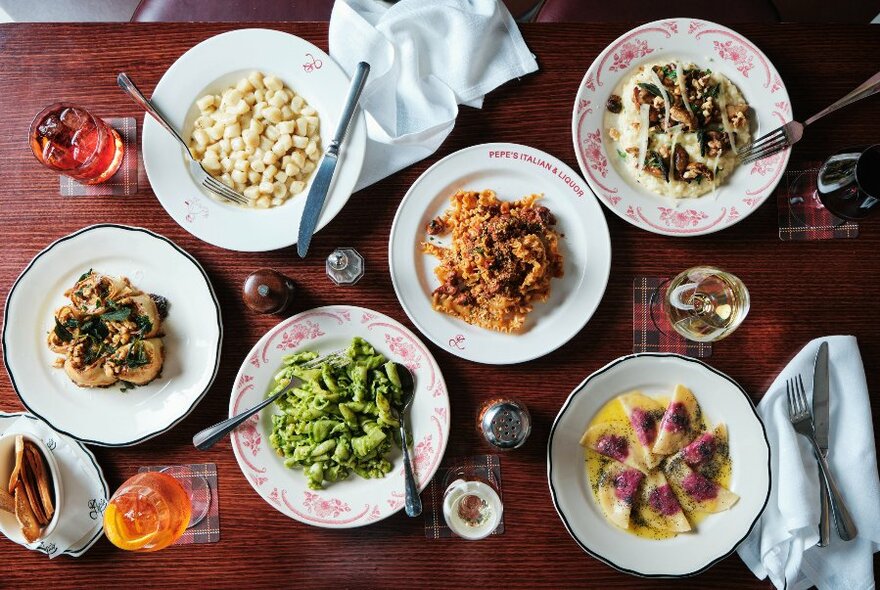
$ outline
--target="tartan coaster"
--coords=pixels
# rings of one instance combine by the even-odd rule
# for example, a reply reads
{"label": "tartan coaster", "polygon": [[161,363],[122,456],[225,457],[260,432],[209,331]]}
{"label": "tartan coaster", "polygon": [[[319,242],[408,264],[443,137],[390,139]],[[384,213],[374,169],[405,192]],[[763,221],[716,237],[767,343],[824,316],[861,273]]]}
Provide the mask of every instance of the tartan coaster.
{"label": "tartan coaster", "polygon": [[[423,495],[424,505],[424,525],[426,539],[437,539],[454,537],[459,538],[447,527],[443,514],[443,503],[445,490],[453,481],[459,477],[466,479],[479,479],[492,485],[503,500],[501,488],[501,474],[500,457],[496,455],[480,455],[448,459],[442,464],[428,486]],[[490,536],[502,535],[504,531],[504,515],[502,511],[500,522]]]}
{"label": "tartan coaster", "polygon": [[794,170],[785,172],[785,180],[776,191],[778,212],[779,238],[783,241],[795,241],[857,238],[860,229],[856,222],[844,220],[832,214],[823,206],[816,193],[816,183],[820,162],[807,163],[806,170]]}
{"label": "tartan coaster", "polygon": [[[220,532],[218,486],[218,480],[216,466],[213,462],[202,464],[192,464],[179,466],[189,470],[194,477],[199,476],[203,477],[208,484],[210,493],[210,503],[208,512],[201,522],[185,531],[182,537],[176,541],[173,545],[214,543],[220,541]],[[159,465],[139,468],[138,473],[159,471],[170,466]],[[183,482],[185,487],[188,482]]]}
{"label": "tartan coaster", "polygon": [[[685,339],[677,333],[662,312],[660,302],[663,295],[662,287],[670,279],[663,277],[636,277],[633,283],[633,352],[671,352],[697,358],[705,358],[712,355],[712,343],[696,342]],[[652,314],[652,298],[655,298],[655,307]]]}
{"label": "tartan coaster", "polygon": [[64,175],[60,175],[60,196],[99,196],[104,195],[127,196],[132,195],[138,192],[139,151],[137,147],[137,136],[136,119],[132,117],[124,118],[105,118],[106,122],[119,132],[124,146],[123,160],[118,170],[111,178],[104,182],[96,185],[84,185]]}

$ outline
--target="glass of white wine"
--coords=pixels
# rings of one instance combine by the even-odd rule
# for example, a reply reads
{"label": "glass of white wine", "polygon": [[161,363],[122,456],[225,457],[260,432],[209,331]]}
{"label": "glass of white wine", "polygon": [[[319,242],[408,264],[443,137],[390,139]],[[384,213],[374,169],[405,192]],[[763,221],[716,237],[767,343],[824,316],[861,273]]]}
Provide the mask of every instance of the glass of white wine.
{"label": "glass of white wine", "polygon": [[750,299],[748,290],[742,281],[734,275],[714,267],[706,266],[696,266],[683,271],[665,285],[665,292],[662,296],[662,311],[675,331],[688,340],[699,342],[711,342],[718,341],[728,336],[742,323],[750,310]]}

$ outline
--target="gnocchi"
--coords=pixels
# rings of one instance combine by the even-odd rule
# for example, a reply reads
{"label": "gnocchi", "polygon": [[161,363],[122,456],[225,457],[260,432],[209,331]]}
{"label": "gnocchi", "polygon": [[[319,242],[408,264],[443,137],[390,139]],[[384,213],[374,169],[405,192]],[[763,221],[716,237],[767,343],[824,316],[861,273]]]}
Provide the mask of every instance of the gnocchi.
{"label": "gnocchi", "polygon": [[195,101],[201,115],[196,119],[189,144],[192,155],[209,173],[248,198],[250,207],[265,208],[277,206],[303,191],[321,153],[320,120],[317,112],[304,98],[288,87],[277,76],[253,72],[217,95],[207,94]]}

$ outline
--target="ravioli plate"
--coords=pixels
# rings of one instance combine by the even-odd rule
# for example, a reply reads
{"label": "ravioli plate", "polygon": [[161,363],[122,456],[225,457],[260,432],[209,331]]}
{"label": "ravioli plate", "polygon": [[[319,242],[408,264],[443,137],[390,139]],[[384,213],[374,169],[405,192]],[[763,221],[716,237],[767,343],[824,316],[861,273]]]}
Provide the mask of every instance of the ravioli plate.
{"label": "ravioli plate", "polygon": [[[745,391],[730,378],[698,360],[673,354],[644,353],[619,358],[592,374],[573,391],[563,405],[551,429],[547,453],[548,482],[555,507],[566,528],[578,544],[588,553],[623,572],[649,577],[676,577],[694,575],[703,571],[733,552],[749,533],[764,510],[770,494],[770,451],[764,427]],[[740,500],[728,511],[712,515],[701,522],[696,531],[661,540],[641,538],[619,529],[607,521],[593,495],[587,475],[584,451],[579,442],[587,425],[605,404],[622,393],[636,389],[651,397],[668,396],[678,382],[693,390],[709,423],[726,422],[729,431],[730,453],[733,469],[729,488],[740,496]]]}

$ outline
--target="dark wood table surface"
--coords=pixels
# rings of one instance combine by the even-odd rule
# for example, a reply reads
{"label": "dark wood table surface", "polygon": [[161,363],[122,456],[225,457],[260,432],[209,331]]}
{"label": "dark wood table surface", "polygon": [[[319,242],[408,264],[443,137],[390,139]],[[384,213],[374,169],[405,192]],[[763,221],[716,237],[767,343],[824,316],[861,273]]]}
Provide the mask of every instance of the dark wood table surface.
{"label": "dark wood table surface", "polygon": [[[741,223],[719,233],[697,238],[669,238],[640,231],[605,210],[613,246],[611,277],[603,301],[588,325],[564,347],[541,359],[515,366],[495,367],[466,362],[429,343],[449,383],[453,419],[447,457],[488,452],[472,425],[479,404],[492,394],[512,394],[526,401],[534,417],[534,430],[525,447],[502,456],[506,532],[478,543],[425,540],[422,518],[408,519],[402,512],[372,526],[350,530],[323,530],[289,520],[260,499],[240,472],[227,439],[208,453],[193,450],[191,434],[224,417],[234,377],[248,349],[281,318],[255,315],[244,306],[238,292],[245,277],[258,267],[273,267],[294,278],[301,290],[290,314],[333,303],[361,305],[387,314],[414,329],[395,298],[388,270],[387,243],[392,218],[406,189],[428,166],[456,150],[488,141],[524,143],[551,153],[577,169],[570,132],[573,98],[586,68],[608,43],[635,24],[539,24],[522,26],[525,38],[541,69],[488,95],[483,110],[462,108],[455,129],[436,154],[355,195],[338,217],[314,238],[311,257],[300,261],[293,247],[270,253],[234,254],[198,241],[171,220],[145,185],[135,197],[60,198],[57,176],[36,163],[26,143],[28,123],[43,106],[64,98],[104,116],[135,116],[141,124],[144,114],[116,88],[115,73],[126,70],[148,95],[166,70],[186,49],[209,37],[237,26],[216,24],[0,24],[0,240],[0,302],[31,258],[53,240],[95,222],[140,225],[165,235],[195,256],[210,275],[222,306],[225,329],[221,367],[213,387],[193,413],[170,432],[132,448],[94,449],[113,490],[142,465],[213,461],[219,468],[222,540],[217,544],[184,546],[144,555],[121,552],[102,539],[82,559],[47,558],[0,541],[0,587],[277,587],[523,587],[720,588],[769,587],[769,582],[756,580],[735,554],[698,577],[679,581],[647,580],[625,575],[583,553],[564,528],[553,507],[546,483],[545,453],[550,425],[566,396],[587,375],[613,359],[631,352],[631,281],[637,275],[665,275],[697,263],[715,263],[743,278],[752,294],[752,313],[734,336],[716,346],[709,363],[738,380],[756,402],[789,359],[811,338],[832,334],[854,334],[859,341],[871,391],[880,385],[880,308],[873,303],[879,287],[880,218],[863,223],[858,240],[780,242],[773,199]],[[795,117],[802,120],[837,99],[875,73],[880,40],[876,26],[744,25],[735,27],[764,51],[780,71],[792,99]],[[875,97],[817,123],[794,150],[790,166],[821,159],[843,145],[877,141],[880,101]],[[343,243],[357,247],[369,263],[367,276],[353,288],[335,288],[325,277],[322,254]],[[266,24],[298,35],[327,50],[326,23]],[[0,411],[23,409],[5,374],[0,380]],[[876,426],[880,402],[871,398]]]}

